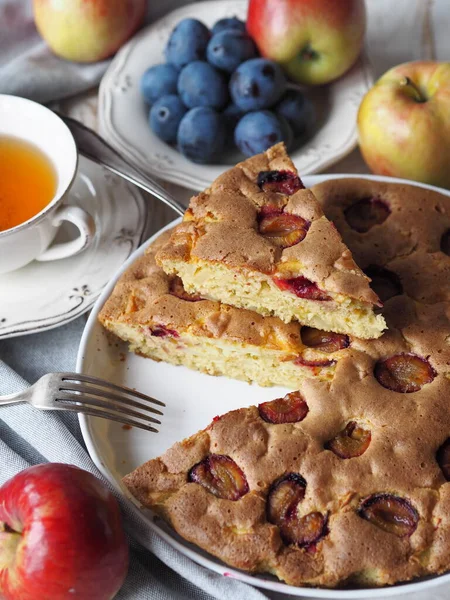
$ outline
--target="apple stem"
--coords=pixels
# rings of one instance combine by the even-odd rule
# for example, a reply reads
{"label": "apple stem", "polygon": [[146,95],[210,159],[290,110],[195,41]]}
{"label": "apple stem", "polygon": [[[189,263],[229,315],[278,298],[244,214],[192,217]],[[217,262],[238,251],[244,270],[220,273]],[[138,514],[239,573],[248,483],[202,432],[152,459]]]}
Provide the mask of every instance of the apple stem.
{"label": "apple stem", "polygon": [[304,60],[307,61],[311,61],[317,59],[320,55],[313,49],[309,43],[302,48],[302,49],[300,53],[300,57]]}
{"label": "apple stem", "polygon": [[405,76],[401,83],[402,86],[408,86],[413,90],[414,94],[414,100],[419,103],[423,103],[427,101],[427,99],[423,94],[420,89],[409,77]]}
{"label": "apple stem", "polygon": [[289,80],[288,80],[286,85],[286,89],[290,89],[298,91],[303,92],[303,93],[308,89],[306,85],[295,83]]}

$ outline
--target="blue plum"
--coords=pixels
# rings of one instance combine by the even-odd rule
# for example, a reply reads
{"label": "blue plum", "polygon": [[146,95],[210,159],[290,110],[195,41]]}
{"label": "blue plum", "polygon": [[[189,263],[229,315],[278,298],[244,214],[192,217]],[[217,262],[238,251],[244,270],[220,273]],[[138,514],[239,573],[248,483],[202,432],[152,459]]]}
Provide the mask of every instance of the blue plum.
{"label": "blue plum", "polygon": [[294,134],[291,126],[287,119],[286,119],[281,115],[275,113],[276,116],[281,125],[283,140],[288,150],[292,147],[294,140]]}
{"label": "blue plum", "polygon": [[182,154],[194,162],[199,163],[204,163],[213,162],[224,148],[226,136],[225,127],[222,116],[210,107],[196,107],[187,112],[184,116],[179,127],[177,140],[179,149]]}
{"label": "blue plum", "polygon": [[168,94],[173,94],[177,93],[177,84],[179,72],[172,64],[158,64],[147,69],[142,76],[140,82],[141,92],[145,100],[150,104],[152,104],[161,97]]}
{"label": "blue plum", "polygon": [[285,120],[283,124],[273,112],[267,110],[250,112],[243,116],[236,127],[234,136],[235,142],[238,147],[244,155],[249,156],[263,152],[276,143],[283,141],[288,144],[292,137],[292,133],[289,126]]}
{"label": "blue plum", "polygon": [[150,126],[153,131],[159,138],[168,143],[176,142],[178,130],[181,121],[187,110],[177,95],[171,94],[159,98],[153,105],[149,114],[149,120]]}
{"label": "blue plum", "polygon": [[183,102],[188,108],[192,108],[200,106],[207,106],[219,109],[224,107],[227,103],[229,97],[227,84],[223,75],[207,62],[201,61],[194,61],[184,67],[180,74],[178,81],[178,92]]}
{"label": "blue plum", "polygon": [[193,61],[203,59],[205,55],[207,45],[210,38],[210,34],[209,30],[203,23],[196,19],[186,18],[179,23],[173,30],[169,38],[165,51],[166,61],[180,69],[187,64]]}
{"label": "blue plum", "polygon": [[234,129],[238,122],[245,113],[236,105],[231,102],[222,112],[225,122],[227,129]]}
{"label": "blue plum", "polygon": [[277,104],[274,109],[277,115],[285,118],[290,125],[296,137],[300,136],[310,129],[315,120],[315,113],[313,103],[300,90],[288,89],[282,98]]}
{"label": "blue plum", "polygon": [[242,21],[236,17],[229,18],[223,18],[216,22],[212,28],[212,36],[222,31],[231,29],[238,30],[244,32],[246,31],[246,24]]}
{"label": "blue plum", "polygon": [[257,55],[256,47],[252,39],[244,32],[234,29],[228,29],[213,35],[208,44],[206,54],[208,62],[218,68],[231,74],[241,63],[254,57]]}
{"label": "blue plum", "polygon": [[230,81],[230,91],[233,102],[245,111],[254,111],[271,107],[274,104],[279,100],[285,91],[286,87],[286,78],[280,66],[276,62],[261,58],[255,58],[242,63],[233,74]]}
{"label": "blue plum", "polygon": [[242,110],[234,104],[230,103],[223,111],[222,114],[226,130],[226,143],[228,147],[232,147],[234,144],[234,131],[237,124],[244,114]]}

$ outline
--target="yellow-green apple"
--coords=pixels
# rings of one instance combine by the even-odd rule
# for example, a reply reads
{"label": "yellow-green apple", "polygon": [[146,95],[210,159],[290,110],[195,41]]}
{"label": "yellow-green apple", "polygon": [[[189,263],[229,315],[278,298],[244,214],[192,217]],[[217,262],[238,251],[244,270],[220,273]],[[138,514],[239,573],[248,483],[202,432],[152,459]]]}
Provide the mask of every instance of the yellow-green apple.
{"label": "yellow-green apple", "polygon": [[364,0],[250,0],[247,21],[247,30],[256,43],[262,55],[280,63],[293,81],[310,85],[324,84],[339,77],[351,67],[360,53],[364,38],[366,17]]}
{"label": "yellow-green apple", "polygon": [[102,482],[90,473],[74,466],[55,463],[48,463],[25,469],[0,487],[0,598],[7,600],[111,600],[122,585],[128,569],[128,547],[121,521],[120,509],[115,498]]}
{"label": "yellow-green apple", "polygon": [[373,173],[410,179],[442,187],[450,188],[450,62],[416,61],[395,66],[380,78],[362,100],[358,114],[358,128],[360,149],[367,164]]}
{"label": "yellow-green apple", "polygon": [[147,4],[146,0],[33,0],[33,6],[35,22],[39,32],[55,54],[67,60],[79,62],[92,62],[105,59],[117,51],[120,47],[136,30],[144,19]]}

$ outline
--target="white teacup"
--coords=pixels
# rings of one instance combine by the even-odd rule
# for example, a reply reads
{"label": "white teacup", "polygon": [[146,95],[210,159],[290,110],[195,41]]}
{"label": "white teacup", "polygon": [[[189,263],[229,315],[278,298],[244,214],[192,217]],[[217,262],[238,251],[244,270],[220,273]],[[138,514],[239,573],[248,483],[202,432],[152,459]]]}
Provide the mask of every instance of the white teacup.
{"label": "white teacup", "polygon": [[[95,231],[94,221],[90,215],[79,207],[64,204],[68,199],[68,192],[76,174],[78,160],[76,144],[70,131],[63,121],[52,111],[40,104],[20,97],[0,94],[0,135],[13,136],[33,144],[51,160],[57,174],[57,186],[53,199],[37,214],[28,220],[12,228],[0,232],[0,274],[12,271],[25,265],[35,259],[41,261],[49,261],[68,257],[79,253],[89,245],[93,238]],[[70,221],[78,228],[79,234],[75,239],[64,243],[59,243],[49,247],[54,238],[59,227],[63,221]]]}

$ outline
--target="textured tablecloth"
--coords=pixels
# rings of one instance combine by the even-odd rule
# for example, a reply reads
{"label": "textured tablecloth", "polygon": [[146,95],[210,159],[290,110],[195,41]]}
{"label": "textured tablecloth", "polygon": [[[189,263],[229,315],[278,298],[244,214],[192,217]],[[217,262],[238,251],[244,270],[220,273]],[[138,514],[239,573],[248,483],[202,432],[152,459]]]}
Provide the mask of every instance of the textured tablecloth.
{"label": "textured tablecloth", "polygon": [[[268,597],[257,590],[238,582],[213,573],[196,564],[173,549],[153,532],[142,527],[142,522],[133,517],[136,510],[130,503],[121,501],[126,527],[132,546],[132,557],[128,579],[117,597],[118,600],[163,600],[184,599],[207,600],[214,598],[222,600],[263,600]],[[29,466],[47,461],[75,464],[102,477],[90,459],[83,442],[77,418],[70,414],[43,412],[24,404],[0,407],[0,485],[16,473]],[[86,318],[82,317],[65,326],[36,335],[0,341],[0,394],[12,393],[23,388],[47,372],[56,371],[74,371],[77,349]]]}
{"label": "textured tablecloth", "polygon": [[[133,515],[135,508],[121,501],[132,548],[132,557],[128,579],[118,595],[118,600],[179,599],[262,600],[266,598],[287,600],[288,596],[267,593],[213,573],[197,565],[173,549],[152,531],[143,529]],[[36,32],[32,21],[31,0],[0,0],[0,93],[13,93],[45,102],[70,96],[97,84],[109,61],[89,66],[75,65],[59,59],[51,54]],[[76,418],[71,415],[40,412],[27,405],[0,407],[0,484],[27,466],[47,461],[75,464],[101,477],[87,454]],[[381,71],[397,62],[420,57],[434,57],[434,47],[428,52],[430,44],[426,17],[430,15],[443,34],[437,38],[437,57],[443,59],[447,47],[449,14],[448,0],[369,0],[369,16],[373,26],[369,32],[369,42],[375,40],[371,57]],[[32,383],[48,371],[74,371],[78,346],[86,318],[82,317],[67,325],[44,333],[0,341],[0,394],[13,393]],[[430,591],[399,596],[399,600],[450,600],[450,586],[441,586]],[[149,1],[149,19],[156,18],[186,2],[179,0]],[[384,25],[380,21],[384,13],[390,13]],[[404,35],[399,35],[402,24]],[[384,596],[390,597],[387,589]]]}

